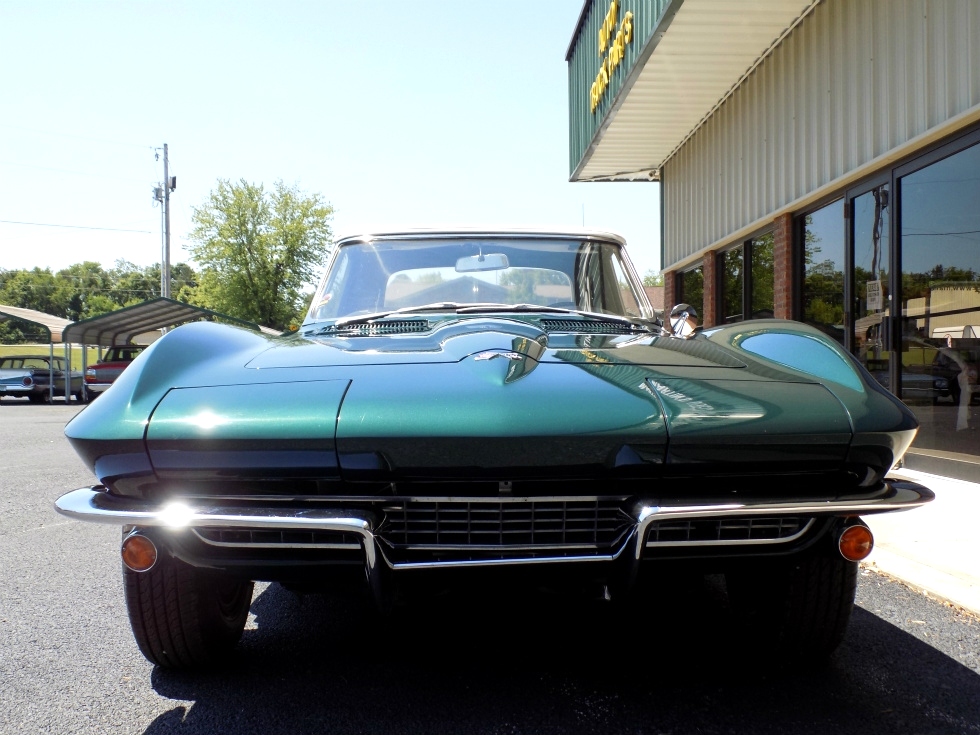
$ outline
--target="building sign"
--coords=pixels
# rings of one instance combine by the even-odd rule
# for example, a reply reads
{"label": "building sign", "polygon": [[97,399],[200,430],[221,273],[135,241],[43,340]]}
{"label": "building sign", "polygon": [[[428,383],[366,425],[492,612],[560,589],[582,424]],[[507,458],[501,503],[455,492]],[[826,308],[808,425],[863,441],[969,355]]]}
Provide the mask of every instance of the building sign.
{"label": "building sign", "polygon": [[624,58],[626,46],[633,41],[633,12],[629,11],[619,20],[619,0],[612,0],[606,15],[600,27],[598,38],[598,52],[601,58],[599,71],[590,89],[590,109],[594,113],[609,85],[612,74]]}
{"label": "building sign", "polygon": [[874,280],[866,282],[866,292],[867,304],[866,309],[869,311],[881,311],[883,307],[882,288],[882,284],[880,280]]}

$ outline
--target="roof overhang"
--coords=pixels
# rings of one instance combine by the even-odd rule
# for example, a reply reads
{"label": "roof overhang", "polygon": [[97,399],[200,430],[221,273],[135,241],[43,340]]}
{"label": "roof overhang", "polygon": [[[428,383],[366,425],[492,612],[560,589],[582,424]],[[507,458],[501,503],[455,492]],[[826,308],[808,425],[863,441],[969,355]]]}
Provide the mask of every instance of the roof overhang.
{"label": "roof overhang", "polygon": [[[632,68],[624,71],[627,76],[571,174],[571,181],[594,181],[659,180],[661,169],[677,149],[696,131],[789,32],[821,1],[813,0],[671,0],[650,30]],[[595,42],[580,32],[583,25],[581,17],[573,44]],[[608,0],[587,0],[582,18],[597,4],[608,4]],[[619,0],[623,10],[631,5],[630,0]]]}

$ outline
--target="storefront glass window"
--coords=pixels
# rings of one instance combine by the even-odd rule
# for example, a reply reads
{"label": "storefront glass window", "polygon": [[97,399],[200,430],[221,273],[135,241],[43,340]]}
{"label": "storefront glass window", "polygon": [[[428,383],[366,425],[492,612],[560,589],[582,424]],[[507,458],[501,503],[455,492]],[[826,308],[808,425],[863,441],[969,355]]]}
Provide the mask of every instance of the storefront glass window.
{"label": "storefront glass window", "polygon": [[739,246],[720,254],[720,266],[722,283],[721,304],[722,312],[721,317],[722,323],[732,323],[742,321],[744,317],[743,312],[743,281],[745,273],[744,267],[743,246]]}
{"label": "storefront glass window", "polygon": [[853,329],[852,350],[873,375],[884,385],[890,387],[889,372],[890,352],[885,349],[888,344],[884,331],[887,327],[885,317],[889,316],[888,285],[889,262],[890,194],[888,184],[883,184],[853,199],[853,239],[854,245],[853,284]]}
{"label": "storefront glass window", "polygon": [[899,179],[902,205],[899,229],[902,271],[901,310],[903,332],[901,363],[902,397],[914,410],[922,425],[914,447],[954,455],[980,455],[980,251],[980,146],[973,146]]}
{"label": "storefront glass window", "polygon": [[770,318],[774,315],[774,284],[773,233],[767,233],[719,255],[718,265],[721,276],[721,323],[739,322],[745,319]]}
{"label": "storefront glass window", "polygon": [[703,301],[704,289],[703,266],[699,266],[691,270],[685,271],[681,276],[680,301],[688,304],[693,307],[697,311],[699,324],[704,324],[704,314]]}
{"label": "storefront glass window", "polygon": [[837,200],[821,209],[806,215],[804,221],[804,264],[802,296],[802,319],[844,343],[844,304],[845,244],[843,200]]}
{"label": "storefront glass window", "polygon": [[749,270],[751,287],[751,318],[771,318],[774,314],[774,239],[772,233],[767,233],[751,241],[750,248],[750,266]]}

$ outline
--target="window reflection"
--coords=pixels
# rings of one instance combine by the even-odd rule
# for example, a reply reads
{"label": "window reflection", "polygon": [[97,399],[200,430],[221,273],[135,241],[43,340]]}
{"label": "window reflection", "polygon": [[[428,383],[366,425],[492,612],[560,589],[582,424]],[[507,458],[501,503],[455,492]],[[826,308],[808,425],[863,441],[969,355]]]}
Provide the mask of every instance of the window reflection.
{"label": "window reflection", "polygon": [[888,315],[889,230],[890,222],[890,193],[887,185],[881,185],[853,199],[854,282],[853,329],[853,351],[877,379],[887,386],[890,354],[885,349],[886,341],[884,317]]}
{"label": "window reflection", "polygon": [[743,320],[743,280],[745,273],[744,268],[743,245],[721,253],[720,260],[722,279],[722,323],[735,323]]}
{"label": "window reflection", "polygon": [[720,254],[718,262],[721,275],[721,323],[734,323],[747,319],[770,318],[774,315],[774,239],[772,233],[767,233]]}
{"label": "window reflection", "polygon": [[804,265],[802,297],[802,317],[804,321],[817,327],[844,344],[844,280],[845,246],[843,207],[843,200],[837,200],[821,209],[806,215],[804,221]]}
{"label": "window reflection", "polygon": [[[922,426],[915,447],[959,454],[980,455],[980,389],[977,376],[980,371],[980,207],[980,146],[973,146],[899,179],[902,204],[899,232],[901,249],[903,338],[901,367],[903,396],[912,406]],[[905,388],[914,384],[919,387],[915,394]],[[923,400],[909,400],[913,395]]]}
{"label": "window reflection", "polygon": [[704,292],[703,265],[682,273],[681,278],[680,301],[688,304],[696,309],[699,319],[699,323],[703,323],[704,317],[703,298]]}
{"label": "window reflection", "polygon": [[772,233],[767,233],[751,241],[750,250],[751,314],[752,318],[771,318],[774,314],[774,237]]}

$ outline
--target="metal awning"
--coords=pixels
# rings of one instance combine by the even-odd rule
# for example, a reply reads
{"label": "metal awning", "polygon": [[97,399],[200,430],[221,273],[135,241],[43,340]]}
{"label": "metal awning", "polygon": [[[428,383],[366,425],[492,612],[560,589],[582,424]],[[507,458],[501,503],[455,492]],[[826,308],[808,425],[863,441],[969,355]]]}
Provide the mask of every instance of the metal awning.
{"label": "metal awning", "polygon": [[0,305],[0,321],[16,320],[28,322],[43,328],[48,335],[47,343],[59,343],[63,341],[62,337],[64,329],[72,324],[72,321],[27,308]]}
{"label": "metal awning", "polygon": [[68,342],[105,347],[131,343],[135,336],[147,332],[176,326],[193,321],[210,320],[235,324],[271,335],[279,335],[281,332],[257,325],[240,319],[164,297],[160,297],[71,324],[63,332],[63,339]]}
{"label": "metal awning", "polygon": [[571,181],[659,179],[661,167],[781,41],[821,0],[672,0],[646,42],[643,52],[594,138],[573,170]]}

